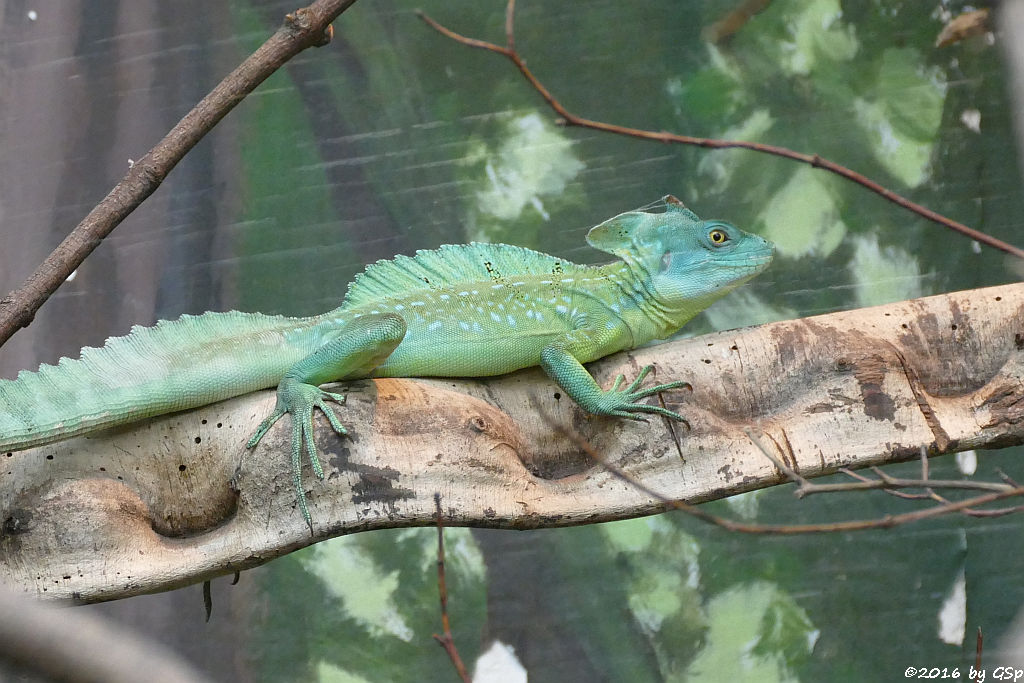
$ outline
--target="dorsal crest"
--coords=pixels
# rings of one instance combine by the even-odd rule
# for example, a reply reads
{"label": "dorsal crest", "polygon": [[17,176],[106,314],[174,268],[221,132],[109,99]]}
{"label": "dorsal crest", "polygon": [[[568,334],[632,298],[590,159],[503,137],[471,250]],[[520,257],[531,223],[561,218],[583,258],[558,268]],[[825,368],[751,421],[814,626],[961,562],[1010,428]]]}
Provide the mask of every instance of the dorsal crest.
{"label": "dorsal crest", "polygon": [[397,256],[393,259],[376,261],[357,276],[350,285],[342,306],[350,308],[415,290],[448,288],[467,282],[490,281],[501,284],[508,284],[510,278],[521,275],[552,275],[556,277],[561,273],[578,270],[579,266],[569,261],[536,251],[512,245],[471,242],[464,245],[444,245],[434,250],[418,250],[415,256]]}

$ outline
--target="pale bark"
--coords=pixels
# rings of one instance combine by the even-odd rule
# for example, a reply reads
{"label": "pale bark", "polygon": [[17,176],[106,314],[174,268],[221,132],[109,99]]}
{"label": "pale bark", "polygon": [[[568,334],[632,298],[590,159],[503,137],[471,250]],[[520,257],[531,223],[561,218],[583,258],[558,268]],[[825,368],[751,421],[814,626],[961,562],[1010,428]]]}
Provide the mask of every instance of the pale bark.
{"label": "pale bark", "polygon": [[621,371],[631,378],[643,364],[655,363],[659,382],[686,378],[694,388],[665,395],[666,405],[686,415],[693,431],[658,418],[648,423],[587,417],[537,369],[485,380],[392,379],[352,383],[340,414],[351,435],[340,439],[318,417],[318,442],[327,478],[319,483],[306,463],[303,474],[315,527],[313,536],[296,510],[288,460],[289,418],[283,418],[254,453],[243,450],[244,441],[273,406],[274,392],[267,391],[151,421],[120,431],[9,455],[0,495],[4,513],[0,579],[19,590],[57,598],[96,601],[173,588],[255,565],[325,538],[364,530],[432,524],[435,492],[441,495],[446,524],[524,529],[614,520],[660,512],[666,505],[616,478],[592,461],[557,424],[587,440],[603,457],[664,496],[702,502],[779,483],[783,478],[743,431],[751,427],[773,453],[805,476],[914,458],[922,445],[933,455],[1024,443],[1024,285],[1014,284],[712,334],[616,355],[591,366],[605,387]]}

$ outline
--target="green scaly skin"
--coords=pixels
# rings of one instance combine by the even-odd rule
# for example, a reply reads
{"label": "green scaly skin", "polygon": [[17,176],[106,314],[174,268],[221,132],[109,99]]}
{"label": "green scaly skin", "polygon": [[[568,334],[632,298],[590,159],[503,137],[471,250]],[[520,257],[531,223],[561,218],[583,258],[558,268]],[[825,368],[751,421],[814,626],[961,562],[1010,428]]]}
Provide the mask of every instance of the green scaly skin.
{"label": "green scaly skin", "polygon": [[347,433],[328,401],[343,402],[344,396],[319,389],[322,383],[356,378],[426,376],[468,377],[500,375],[537,364],[588,413],[634,419],[653,414],[684,422],[680,414],[642,401],[656,393],[687,386],[682,380],[641,389],[649,365],[625,389],[623,375],[603,391],[582,364],[668,336],[717,299],[768,267],[774,249],[768,241],[719,221],[702,221],[670,195],[663,200],[664,212],[625,212],[591,229],[588,244],[622,259],[603,266],[585,266],[519,247],[481,244],[451,245],[370,265],[352,284],[341,307],[319,316],[299,318],[232,312],[185,316],[108,340],[102,349],[85,348],[79,358],[19,374],[17,380],[0,380],[0,453],[19,450],[162,414],[192,408],[277,385],[277,407],[245,445],[252,449],[283,414],[292,414],[291,463],[298,505],[312,532],[313,528],[300,475],[303,449],[319,479],[324,476],[313,439],[313,414],[318,407],[338,434]]}

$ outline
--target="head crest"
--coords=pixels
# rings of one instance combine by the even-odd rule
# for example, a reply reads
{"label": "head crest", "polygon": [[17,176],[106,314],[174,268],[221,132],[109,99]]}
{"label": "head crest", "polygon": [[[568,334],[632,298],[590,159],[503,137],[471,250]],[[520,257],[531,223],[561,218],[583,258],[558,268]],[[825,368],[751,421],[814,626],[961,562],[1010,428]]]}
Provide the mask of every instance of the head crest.
{"label": "head crest", "polygon": [[[680,200],[672,195],[667,195],[658,201],[634,211],[622,213],[603,222],[592,228],[586,236],[588,244],[597,249],[623,258],[627,255],[641,250],[642,243],[647,241],[646,229],[656,227],[664,222],[664,216],[671,213],[674,218],[680,218],[697,223],[701,220],[695,214],[686,208]],[[647,209],[664,209],[659,212],[652,212]]]}

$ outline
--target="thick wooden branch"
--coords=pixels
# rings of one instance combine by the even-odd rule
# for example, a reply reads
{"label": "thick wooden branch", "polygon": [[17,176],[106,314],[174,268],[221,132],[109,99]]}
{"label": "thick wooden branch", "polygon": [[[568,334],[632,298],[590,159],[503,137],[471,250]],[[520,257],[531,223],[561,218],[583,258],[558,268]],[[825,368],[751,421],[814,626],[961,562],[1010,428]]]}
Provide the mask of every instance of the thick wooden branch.
{"label": "thick wooden branch", "polygon": [[339,439],[321,419],[317,438],[328,479],[321,483],[304,467],[315,531],[312,536],[295,508],[287,454],[288,424],[285,418],[253,453],[242,445],[274,403],[271,390],[148,422],[134,428],[8,455],[0,493],[4,522],[0,556],[0,579],[27,593],[89,602],[172,588],[253,566],[324,538],[364,530],[434,524],[434,493],[440,493],[446,524],[524,529],[589,523],[656,513],[666,504],[602,470],[559,425],[588,441],[601,455],[653,490],[696,503],[779,483],[785,479],[743,432],[752,427],[776,456],[806,477],[915,457],[922,445],[933,455],[975,448],[995,448],[1024,443],[1024,284],[1014,284],[714,334],[616,355],[591,366],[606,386],[621,371],[632,377],[643,364],[655,363],[659,380],[686,378],[695,388],[665,396],[667,405],[687,415],[693,431],[659,420],[644,423],[587,417],[537,369],[482,381],[393,379],[352,383],[341,414],[352,436]]}

